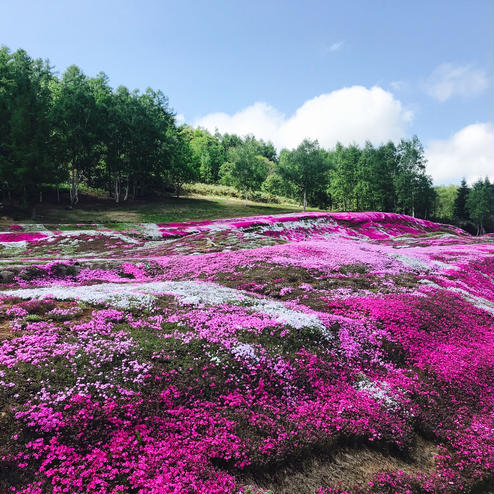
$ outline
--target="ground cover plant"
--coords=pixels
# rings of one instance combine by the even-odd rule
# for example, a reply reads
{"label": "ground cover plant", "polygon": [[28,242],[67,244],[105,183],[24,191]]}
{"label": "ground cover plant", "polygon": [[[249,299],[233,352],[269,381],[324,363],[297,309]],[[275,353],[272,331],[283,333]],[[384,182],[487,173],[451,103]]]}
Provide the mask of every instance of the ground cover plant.
{"label": "ground cover plant", "polygon": [[134,223],[118,229],[107,225],[11,224],[0,237],[0,491],[20,494],[63,493],[119,494],[218,493],[425,493],[487,492],[493,469],[493,347],[494,281],[492,236],[472,237],[458,228],[391,213],[305,213],[174,223]]}

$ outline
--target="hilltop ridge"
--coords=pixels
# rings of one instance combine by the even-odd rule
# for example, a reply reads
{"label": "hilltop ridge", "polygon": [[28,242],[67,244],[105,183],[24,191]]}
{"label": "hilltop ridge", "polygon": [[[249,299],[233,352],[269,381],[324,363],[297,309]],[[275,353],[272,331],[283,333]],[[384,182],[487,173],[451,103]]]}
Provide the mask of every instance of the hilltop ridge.
{"label": "hilltop ridge", "polygon": [[0,235],[0,401],[7,405],[0,419],[1,489],[13,486],[17,494],[62,489],[67,484],[90,494],[185,492],[192,487],[196,493],[272,494],[373,494],[423,492],[452,494],[471,491],[491,477],[494,442],[491,424],[493,386],[494,245],[490,236],[474,237],[457,228],[397,214],[311,212],[196,222],[129,224],[119,230],[103,225],[13,225]]}

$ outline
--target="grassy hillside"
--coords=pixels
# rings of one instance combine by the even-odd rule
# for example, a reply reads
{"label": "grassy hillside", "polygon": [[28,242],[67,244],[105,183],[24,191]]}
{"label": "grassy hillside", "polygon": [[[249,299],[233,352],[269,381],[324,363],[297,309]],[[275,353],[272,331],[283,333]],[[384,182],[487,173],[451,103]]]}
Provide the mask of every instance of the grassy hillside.
{"label": "grassy hillside", "polygon": [[471,237],[459,229],[401,215],[381,213],[334,213],[311,212],[197,222],[133,224],[118,232],[97,224],[86,228],[13,225],[0,239],[0,491],[21,494],[266,494],[408,494],[412,493],[451,494],[486,492],[492,479],[494,448],[493,426],[494,248],[491,237]]}
{"label": "grassy hillside", "polygon": [[[102,224],[172,222],[226,218],[244,216],[267,215],[301,211],[301,207],[291,203],[269,203],[249,201],[246,207],[244,200],[238,198],[215,195],[203,195],[192,192],[186,197],[181,198],[165,197],[161,199],[128,201],[117,204],[112,200],[96,195],[82,195],[80,203],[73,209],[69,209],[66,204],[44,203],[38,204],[36,218],[32,221],[30,211],[24,211],[20,209],[0,213],[0,229],[6,227],[13,222],[22,223],[46,223],[50,224],[65,223],[98,223]],[[224,188],[208,186],[207,192],[214,193],[217,188],[219,194]]]}

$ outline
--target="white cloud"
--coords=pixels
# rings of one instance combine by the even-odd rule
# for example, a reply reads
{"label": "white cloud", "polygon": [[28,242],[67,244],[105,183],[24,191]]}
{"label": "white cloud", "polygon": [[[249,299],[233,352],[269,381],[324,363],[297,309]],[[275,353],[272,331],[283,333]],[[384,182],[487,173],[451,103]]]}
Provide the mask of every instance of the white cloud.
{"label": "white cloud", "polygon": [[407,123],[412,119],[412,112],[405,109],[401,103],[389,92],[379,87],[366,88],[362,86],[352,86],[321,95],[307,101],[291,116],[287,117],[269,104],[258,102],[232,115],[224,113],[212,113],[196,120],[193,125],[203,127],[213,132],[217,129],[222,133],[235,133],[241,135],[252,134],[259,138],[272,141],[278,149],[296,147],[304,138],[317,139],[324,148],[332,147],[338,142],[345,144],[355,143],[362,144],[367,140],[377,144],[391,140],[395,141],[404,136]]}
{"label": "white cloud", "polygon": [[343,47],[344,43],[343,41],[339,41],[330,45],[328,49],[329,52],[334,52],[338,51]]}
{"label": "white cloud", "polygon": [[494,155],[494,126],[490,123],[476,123],[463,128],[448,139],[431,141],[427,147],[426,154],[428,161],[428,171],[432,176],[436,184],[442,184],[459,183],[463,176],[470,183],[489,175],[491,181],[494,177],[493,171]]}
{"label": "white cloud", "polygon": [[390,82],[390,87],[395,91],[401,91],[409,88],[409,83],[405,81],[399,80],[394,81]]}
{"label": "white cloud", "polygon": [[461,66],[449,63],[445,63],[438,66],[432,73],[428,79],[424,84],[424,88],[427,94],[441,102],[443,102],[454,96],[468,97],[472,97],[481,93],[488,87],[489,83],[488,78],[484,70],[468,65]]}
{"label": "white cloud", "polygon": [[180,125],[184,123],[185,122],[185,118],[184,114],[180,113],[175,116],[175,118],[177,125]]}
{"label": "white cloud", "polygon": [[284,115],[268,104],[263,102],[258,102],[230,116],[226,113],[212,113],[200,118],[194,122],[194,126],[199,126],[207,129],[213,132],[217,129],[222,133],[234,133],[243,136],[253,133],[256,137],[268,140],[275,141],[278,133],[284,122]]}

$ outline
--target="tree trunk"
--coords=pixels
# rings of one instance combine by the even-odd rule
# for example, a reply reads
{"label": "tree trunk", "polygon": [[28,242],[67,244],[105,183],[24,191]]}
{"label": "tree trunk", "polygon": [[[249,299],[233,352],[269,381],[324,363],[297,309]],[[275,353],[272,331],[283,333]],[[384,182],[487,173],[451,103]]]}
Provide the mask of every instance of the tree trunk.
{"label": "tree trunk", "polygon": [[56,186],[57,199],[57,203],[61,202],[60,201],[60,191],[58,183]]}
{"label": "tree trunk", "polygon": [[34,203],[31,210],[31,220],[35,220],[36,218],[36,206]]}
{"label": "tree trunk", "polygon": [[112,198],[113,196],[113,182],[110,171],[108,171],[108,174],[105,186],[106,186],[107,191],[109,198]]}
{"label": "tree trunk", "polygon": [[127,177],[125,190],[124,197],[123,201],[127,201],[129,194],[129,178]]}
{"label": "tree trunk", "polygon": [[73,168],[71,171],[71,179],[70,198],[71,206],[75,205],[79,202],[78,193],[79,178],[77,169]]}
{"label": "tree trunk", "polygon": [[120,197],[120,179],[118,175],[117,176],[115,179],[114,186],[115,197],[115,201],[118,205]]}
{"label": "tree trunk", "polygon": [[306,196],[306,191],[304,188],[303,201],[303,209],[305,213],[306,210],[307,203]]}
{"label": "tree trunk", "polygon": [[42,191],[40,191],[39,194],[39,201],[41,204],[43,200],[42,195]]}
{"label": "tree trunk", "polygon": [[248,201],[248,193],[246,190],[245,197],[245,207],[247,207]]}

